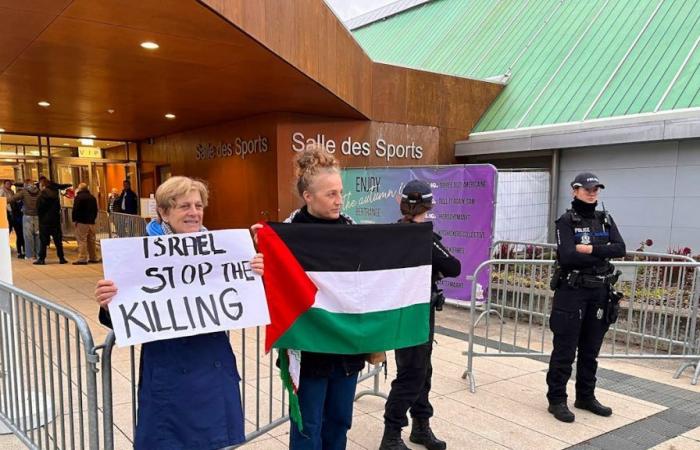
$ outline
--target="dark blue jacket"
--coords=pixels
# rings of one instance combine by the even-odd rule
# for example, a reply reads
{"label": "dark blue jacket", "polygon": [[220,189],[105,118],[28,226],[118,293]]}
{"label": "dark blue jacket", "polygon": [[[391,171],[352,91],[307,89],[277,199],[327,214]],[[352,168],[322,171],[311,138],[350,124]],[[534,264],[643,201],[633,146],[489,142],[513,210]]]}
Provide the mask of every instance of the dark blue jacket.
{"label": "dark blue jacket", "polygon": [[[240,380],[234,355],[228,338],[223,331],[208,334],[144,343],[141,348],[141,366],[138,393],[138,403],[137,422],[134,443],[134,450],[213,450],[242,443],[245,439],[239,384]],[[109,315],[104,309],[100,309],[100,322],[111,327]]]}
{"label": "dark blue jacket", "polygon": [[[130,189],[126,190],[123,190],[121,194],[115,199],[113,206],[115,212],[117,212],[134,215],[138,214],[138,197],[134,191]],[[122,208],[122,202],[125,205]]]}

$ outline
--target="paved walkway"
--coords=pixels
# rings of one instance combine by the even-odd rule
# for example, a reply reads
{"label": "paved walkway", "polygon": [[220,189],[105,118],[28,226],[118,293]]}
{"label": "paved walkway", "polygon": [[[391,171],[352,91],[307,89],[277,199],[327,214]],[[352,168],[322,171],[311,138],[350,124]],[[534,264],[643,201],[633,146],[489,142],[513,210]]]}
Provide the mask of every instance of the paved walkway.
{"label": "paved walkway", "polygon": [[[461,379],[465,364],[467,310],[447,306],[437,317],[438,329],[433,360],[434,372],[431,400],[436,411],[432,424],[437,435],[447,440],[450,449],[649,449],[700,449],[700,386],[691,386],[689,371],[677,381],[671,378],[678,363],[608,360],[600,362],[598,398],[614,409],[614,416],[603,418],[576,409],[576,422],[572,424],[557,423],[546,411],[545,386],[546,363],[536,358],[475,358],[477,393],[470,393],[466,381]],[[77,310],[87,318],[97,343],[105,337],[107,331],[97,323],[97,308],[92,298],[95,281],[101,277],[101,265],[78,266],[57,264],[55,257],[50,257],[46,266],[34,266],[28,261],[14,260],[14,278],[17,286]],[[348,449],[376,449],[381,438],[384,400],[378,397],[366,396],[356,402],[353,427],[349,434]],[[129,449],[131,434],[130,372],[127,351],[119,349],[114,353],[115,421],[115,438],[118,449]],[[254,429],[255,416],[251,409],[256,395],[260,395],[264,404],[271,403],[277,411],[283,407],[277,394],[278,380],[265,374],[269,367],[269,357],[263,357],[262,383],[257,384],[252,373],[244,380],[248,431]],[[285,424],[240,448],[270,450],[287,448],[289,425]],[[237,346],[243,340],[240,332],[232,338],[240,364],[255,362],[255,348],[248,346],[245,357]],[[396,368],[389,354],[388,380],[381,376],[380,389],[387,393]],[[0,449],[24,449],[12,436],[0,436]],[[67,258],[76,260],[76,249],[68,247]],[[371,387],[370,379],[361,384],[367,388]],[[568,387],[573,394],[573,382]],[[411,448],[421,448],[407,442]]]}

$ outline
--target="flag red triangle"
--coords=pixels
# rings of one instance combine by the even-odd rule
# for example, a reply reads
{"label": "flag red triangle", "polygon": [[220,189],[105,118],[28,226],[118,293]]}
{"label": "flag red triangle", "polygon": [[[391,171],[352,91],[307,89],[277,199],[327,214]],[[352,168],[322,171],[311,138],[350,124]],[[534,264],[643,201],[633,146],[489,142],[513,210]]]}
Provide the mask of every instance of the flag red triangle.
{"label": "flag red triangle", "polygon": [[258,248],[264,258],[264,270],[263,279],[271,322],[266,328],[265,352],[269,352],[274,344],[292,325],[297,318],[304,313],[313,305],[318,289],[306,273],[291,251],[275,231],[267,223],[262,223],[263,227],[257,231]]}

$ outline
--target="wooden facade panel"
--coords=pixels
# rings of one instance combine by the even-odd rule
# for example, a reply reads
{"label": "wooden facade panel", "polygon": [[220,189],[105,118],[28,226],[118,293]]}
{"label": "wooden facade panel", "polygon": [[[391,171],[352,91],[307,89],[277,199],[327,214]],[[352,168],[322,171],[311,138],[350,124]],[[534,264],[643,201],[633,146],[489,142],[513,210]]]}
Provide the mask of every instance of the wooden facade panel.
{"label": "wooden facade panel", "polygon": [[[19,56],[24,49],[32,43],[51,22],[55,19],[54,15],[28,11],[18,10],[0,7],[0,47],[0,74]],[[22,26],[17,26],[17,24],[22,24]]]}
{"label": "wooden facade panel", "polygon": [[[211,229],[232,228],[245,228],[260,220],[277,220],[276,141],[274,122],[267,117],[258,117],[171,135],[156,139],[154,144],[142,143],[141,160],[155,168],[160,165],[170,165],[173,175],[183,175],[200,178],[208,183],[210,191],[210,202],[205,214],[205,225]],[[262,139],[266,139],[266,151],[257,151],[244,157],[235,154],[237,146],[257,146],[258,150],[262,144]]]}
{"label": "wooden facade panel", "polygon": [[333,24],[331,18],[327,17],[334,14],[326,8],[323,12],[324,18],[317,24],[318,32],[318,52],[317,56],[318,60],[318,81],[325,86],[331,86],[335,87],[337,84],[338,68],[335,63],[337,56],[337,48],[335,44],[338,29]]}
{"label": "wooden facade panel", "polygon": [[[371,73],[361,74],[357,71],[371,71],[371,61],[351,35],[323,1],[317,0],[280,1],[220,0],[202,0],[202,2],[218,12],[244,31],[260,40],[262,44],[312,78],[354,108],[367,117],[371,107],[371,92],[364,86],[360,87],[361,83],[371,79]],[[320,69],[321,63],[335,67],[335,77],[330,76],[329,71]],[[259,22],[261,16],[267,17],[265,33],[261,34]],[[328,45],[336,47],[332,50],[323,50]],[[281,21],[284,26],[277,26]],[[240,15],[235,12],[244,11]],[[327,58],[322,60],[321,55]]]}
{"label": "wooden facade panel", "polygon": [[376,120],[402,123],[406,123],[407,111],[406,81],[408,72],[398,67],[384,64],[375,63],[373,67],[372,90],[372,117]]}
{"label": "wooden facade panel", "polygon": [[[142,30],[152,34],[150,38],[154,39],[156,35],[163,34],[207,40],[229,41],[231,29],[229,22],[222,20],[212,20],[212,10],[196,1],[188,0],[169,2],[162,2],[146,0],[122,2],[86,0],[74,0],[61,16],[86,21],[92,21],[125,28]],[[147,33],[144,38],[149,38]]]}
{"label": "wooden facade panel", "polygon": [[[23,0],[20,4],[15,0],[0,0],[0,10],[5,9],[11,9],[20,10],[28,12],[35,12],[55,16],[60,14],[73,0]],[[0,15],[4,14],[4,11],[0,11]],[[7,30],[3,28],[3,33],[7,31]]]}
{"label": "wooden facade panel", "polygon": [[504,87],[497,84],[382,64],[374,63],[372,118],[375,120],[422,125],[432,125],[469,131]]}
{"label": "wooden facade panel", "polygon": [[287,60],[294,57],[295,47],[295,41],[291,39],[285,39],[285,35],[277,31],[278,29],[290,26],[290,17],[293,17],[294,6],[294,2],[278,2],[274,0],[264,0],[267,11],[266,16],[267,20],[265,29],[266,33],[260,40],[261,44],[271,49],[281,57]]}

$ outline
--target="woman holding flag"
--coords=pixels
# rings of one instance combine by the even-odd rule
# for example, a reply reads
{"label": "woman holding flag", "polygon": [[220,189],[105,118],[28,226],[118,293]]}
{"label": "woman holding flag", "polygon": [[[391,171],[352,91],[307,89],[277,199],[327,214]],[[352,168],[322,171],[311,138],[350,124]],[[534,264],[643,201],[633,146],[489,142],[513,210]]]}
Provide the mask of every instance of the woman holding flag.
{"label": "woman holding flag", "polygon": [[[364,368],[366,355],[341,355],[302,351],[301,356],[299,384],[297,394],[302,420],[302,431],[295,423],[291,423],[290,450],[341,450],[346,448],[348,430],[352,427],[353,402],[359,371]],[[341,209],[343,202],[343,187],[340,173],[339,164],[333,155],[327,152],[323,146],[311,144],[297,156],[295,163],[297,167],[297,181],[296,186],[298,193],[305,203],[302,208],[293,212],[285,222],[298,223],[344,225],[353,224],[352,219],[342,214]],[[281,358],[287,358],[290,352],[281,351]]]}
{"label": "woman holding flag", "polygon": [[[435,436],[430,428],[429,421],[433,414],[433,408],[429,401],[432,371],[431,359],[435,320],[435,310],[441,310],[445,299],[435,283],[445,277],[457,277],[461,271],[460,261],[449,253],[447,249],[441,242],[441,238],[437,233],[433,233],[432,260],[432,274],[429,340],[424,344],[395,350],[397,373],[396,379],[392,383],[391,390],[385,406],[384,422],[385,426],[379,450],[408,450],[401,437],[401,429],[408,424],[406,414],[410,411],[412,419],[412,430],[409,438],[411,442],[423,445],[430,450],[446,450],[446,443]],[[402,191],[400,206],[402,217],[399,222],[406,223],[421,223],[426,221],[428,211],[433,207],[433,197],[431,189],[427,183],[417,180],[411,180]]]}
{"label": "woman holding flag", "polygon": [[[134,444],[135,450],[183,450],[187,449],[214,450],[242,443],[245,439],[239,384],[240,378],[229,340],[225,331],[150,342],[141,346],[137,420]],[[203,182],[182,176],[174,176],[158,187],[155,196],[160,220],[150,222],[148,236],[205,231],[203,224],[204,209],[207,205],[208,191]],[[101,323],[111,328],[111,321],[107,307],[117,292],[117,288],[111,280],[99,280],[95,293],[96,300],[101,306],[99,317]],[[258,275],[263,273],[262,254],[256,254],[251,261],[251,267]]]}

